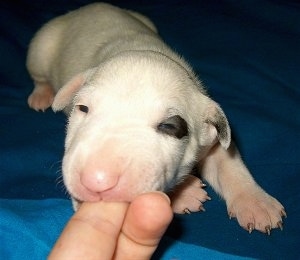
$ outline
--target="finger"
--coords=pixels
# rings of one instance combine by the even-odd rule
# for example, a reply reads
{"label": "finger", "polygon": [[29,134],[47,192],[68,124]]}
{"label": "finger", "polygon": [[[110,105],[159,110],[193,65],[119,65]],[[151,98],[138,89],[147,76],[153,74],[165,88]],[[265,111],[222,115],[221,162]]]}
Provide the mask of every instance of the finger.
{"label": "finger", "polygon": [[145,260],[150,259],[152,255],[157,247],[160,240],[171,221],[173,216],[169,198],[165,194],[158,192],[141,195],[132,202],[128,209],[119,238],[118,244],[114,258],[119,260],[136,259]]}
{"label": "finger", "polygon": [[57,259],[62,259],[66,260],[71,259],[98,259],[111,260],[115,250],[117,240],[128,205],[127,203],[112,203],[102,202],[92,203],[84,202],[68,223],[59,239],[56,243],[49,257],[50,260]]}

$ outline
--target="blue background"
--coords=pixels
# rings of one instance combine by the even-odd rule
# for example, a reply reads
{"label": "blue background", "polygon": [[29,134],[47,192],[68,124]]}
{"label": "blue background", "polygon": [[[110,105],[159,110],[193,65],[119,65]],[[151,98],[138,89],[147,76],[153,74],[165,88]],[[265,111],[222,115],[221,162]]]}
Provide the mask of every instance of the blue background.
{"label": "blue background", "polygon": [[[150,17],[158,27],[161,36],[172,48],[184,56],[191,64],[206,86],[211,97],[221,104],[230,121],[234,138],[240,149],[243,158],[258,183],[268,192],[280,200],[285,206],[288,214],[283,231],[274,230],[270,237],[254,231],[251,235],[238,226],[237,221],[228,219],[224,202],[208,187],[212,201],[205,203],[206,212],[175,217],[163,239],[153,259],[234,259],[245,258],[268,259],[300,259],[300,204],[299,189],[300,133],[300,5],[298,1],[238,1],[230,0],[190,1],[122,0],[110,2],[119,6],[139,11]],[[43,113],[36,113],[28,108],[26,101],[33,86],[25,67],[26,52],[31,38],[41,25],[52,18],[90,2],[86,0],[45,1],[15,0],[0,1],[0,237],[0,259],[45,259],[55,241],[73,212],[61,178],[61,162],[63,151],[66,118],[62,113],[54,114],[50,109]]]}

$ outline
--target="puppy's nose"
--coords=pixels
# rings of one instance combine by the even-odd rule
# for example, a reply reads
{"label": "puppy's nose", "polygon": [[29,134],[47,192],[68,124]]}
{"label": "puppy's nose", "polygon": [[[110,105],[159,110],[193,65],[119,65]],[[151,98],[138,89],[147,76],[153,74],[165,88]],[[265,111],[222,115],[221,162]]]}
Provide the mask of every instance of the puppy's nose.
{"label": "puppy's nose", "polygon": [[90,191],[92,192],[99,193],[109,190],[113,188],[118,184],[119,176],[119,175],[109,172],[97,169],[93,169],[92,167],[88,167],[81,173],[80,180],[82,185]]}

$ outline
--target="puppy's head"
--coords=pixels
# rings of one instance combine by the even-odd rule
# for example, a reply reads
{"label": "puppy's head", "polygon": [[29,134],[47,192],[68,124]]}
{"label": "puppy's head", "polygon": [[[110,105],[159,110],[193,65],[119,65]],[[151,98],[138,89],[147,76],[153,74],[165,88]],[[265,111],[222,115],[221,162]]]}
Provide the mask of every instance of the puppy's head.
{"label": "puppy's head", "polygon": [[178,63],[158,53],[144,52],[127,52],[119,55],[94,68],[74,77],[57,93],[52,107],[56,111],[71,107],[65,145],[65,153],[63,161],[63,175],[65,184],[73,199],[80,201],[96,201],[100,200],[119,201],[130,201],[139,194],[153,190],[166,191],[172,188],[190,172],[201,152],[219,141],[225,149],[230,144],[230,131],[226,117],[218,105],[206,96],[201,86],[189,68],[185,68]]}

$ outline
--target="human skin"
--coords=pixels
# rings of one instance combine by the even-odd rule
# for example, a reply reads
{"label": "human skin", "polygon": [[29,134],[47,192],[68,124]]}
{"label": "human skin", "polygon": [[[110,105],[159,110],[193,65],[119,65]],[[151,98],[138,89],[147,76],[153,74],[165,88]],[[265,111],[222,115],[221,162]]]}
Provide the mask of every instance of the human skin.
{"label": "human skin", "polygon": [[98,259],[109,260],[113,259],[117,260],[136,259],[145,260],[151,258],[168,226],[172,219],[173,215],[169,198],[164,194],[160,192],[153,192],[151,193],[143,194],[134,199],[132,203],[114,202],[84,202],[70,220],[59,238],[50,254],[48,259],[52,260],[57,259]]}

